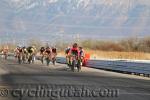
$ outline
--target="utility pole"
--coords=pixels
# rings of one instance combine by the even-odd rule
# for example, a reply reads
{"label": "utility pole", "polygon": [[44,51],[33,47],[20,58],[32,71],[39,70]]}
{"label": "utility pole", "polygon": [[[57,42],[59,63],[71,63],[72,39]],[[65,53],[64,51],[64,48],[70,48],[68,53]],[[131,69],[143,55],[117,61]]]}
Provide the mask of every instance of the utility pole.
{"label": "utility pole", "polygon": [[77,34],[77,41],[79,44],[80,40],[80,34]]}
{"label": "utility pole", "polygon": [[61,44],[63,48],[64,38],[64,29],[62,28],[61,27],[60,32],[61,36],[60,34],[61,38]]}
{"label": "utility pole", "polygon": [[49,45],[48,41],[46,41],[46,47],[50,46]]}
{"label": "utility pole", "polygon": [[8,44],[9,40],[8,33],[6,33],[6,48],[8,48]]}

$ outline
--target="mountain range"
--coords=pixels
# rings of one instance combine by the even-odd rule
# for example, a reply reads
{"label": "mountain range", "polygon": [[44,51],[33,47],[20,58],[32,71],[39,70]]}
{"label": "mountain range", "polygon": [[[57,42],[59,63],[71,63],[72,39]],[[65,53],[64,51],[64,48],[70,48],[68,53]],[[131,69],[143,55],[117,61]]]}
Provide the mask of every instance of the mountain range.
{"label": "mountain range", "polygon": [[129,37],[144,37],[150,35],[150,1],[148,0],[1,0],[0,3],[0,40],[2,41],[15,40],[19,41],[29,39],[39,39],[45,41],[55,41],[59,40],[68,41],[74,39],[117,39]]}

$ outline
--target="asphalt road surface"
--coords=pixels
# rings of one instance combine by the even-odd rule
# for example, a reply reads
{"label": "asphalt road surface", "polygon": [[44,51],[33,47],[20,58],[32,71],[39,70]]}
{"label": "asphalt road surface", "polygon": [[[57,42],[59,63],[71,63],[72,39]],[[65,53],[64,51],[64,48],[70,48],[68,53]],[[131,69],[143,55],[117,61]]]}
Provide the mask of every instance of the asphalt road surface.
{"label": "asphalt road surface", "polygon": [[5,60],[1,58],[0,59],[0,100],[150,100],[150,78],[143,77],[131,75],[121,74],[122,73],[109,72],[101,70],[83,67],[81,72],[71,72],[66,65],[60,64],[56,64],[56,66],[51,65],[49,66],[43,65],[38,61],[35,62],[35,64],[21,64],[21,65],[16,62],[16,60],[11,59]]}

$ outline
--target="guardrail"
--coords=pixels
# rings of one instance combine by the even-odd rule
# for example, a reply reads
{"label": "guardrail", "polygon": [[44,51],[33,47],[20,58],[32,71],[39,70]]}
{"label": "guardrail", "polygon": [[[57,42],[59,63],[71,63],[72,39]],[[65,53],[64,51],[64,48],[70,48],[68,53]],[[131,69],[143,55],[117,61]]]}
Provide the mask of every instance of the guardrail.
{"label": "guardrail", "polygon": [[[142,75],[146,77],[150,77],[150,63],[146,63],[134,62],[122,61],[118,61],[102,60],[90,60],[88,61],[87,62],[86,67],[88,67],[100,69],[111,71],[119,72],[122,73],[133,74],[138,75]],[[63,63],[64,65],[66,61],[65,58],[61,57],[58,57],[57,60],[58,63]]]}

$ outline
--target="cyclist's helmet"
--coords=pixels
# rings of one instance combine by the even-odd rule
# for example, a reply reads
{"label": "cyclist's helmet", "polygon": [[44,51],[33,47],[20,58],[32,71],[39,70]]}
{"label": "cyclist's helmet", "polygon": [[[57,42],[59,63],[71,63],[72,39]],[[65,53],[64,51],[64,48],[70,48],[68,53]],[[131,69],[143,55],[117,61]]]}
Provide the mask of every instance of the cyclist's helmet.
{"label": "cyclist's helmet", "polygon": [[78,46],[77,42],[76,44],[75,42],[73,45],[73,48],[77,48]]}

